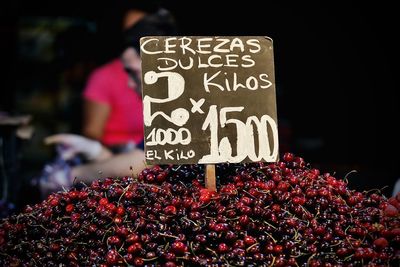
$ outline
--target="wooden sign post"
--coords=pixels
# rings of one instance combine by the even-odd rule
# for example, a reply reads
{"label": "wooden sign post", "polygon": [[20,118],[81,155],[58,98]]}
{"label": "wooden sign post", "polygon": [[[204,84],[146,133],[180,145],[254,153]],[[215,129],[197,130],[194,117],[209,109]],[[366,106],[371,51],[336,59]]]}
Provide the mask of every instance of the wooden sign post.
{"label": "wooden sign post", "polygon": [[206,166],[205,183],[206,188],[212,191],[216,191],[216,182],[215,169],[215,165],[213,164],[207,164]]}
{"label": "wooden sign post", "polygon": [[154,36],[141,38],[143,106],[146,162],[150,164],[206,164],[206,187],[212,190],[216,188],[214,164],[226,162],[233,163],[262,161],[273,162],[278,159],[278,138],[272,42],[268,37],[245,36],[241,37],[169,37]]}

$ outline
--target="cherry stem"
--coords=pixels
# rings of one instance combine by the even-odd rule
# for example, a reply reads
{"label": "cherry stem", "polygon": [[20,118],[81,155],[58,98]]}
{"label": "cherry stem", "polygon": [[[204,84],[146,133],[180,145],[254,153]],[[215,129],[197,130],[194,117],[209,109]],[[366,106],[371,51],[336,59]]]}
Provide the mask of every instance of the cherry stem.
{"label": "cherry stem", "polygon": [[158,255],[157,257],[149,258],[142,258],[143,261],[153,261],[159,258]]}
{"label": "cherry stem", "polygon": [[[107,233],[111,231],[112,229],[113,228],[109,228],[104,234],[102,240],[103,243],[104,241],[105,236],[106,238]],[[108,246],[108,243],[107,244]]]}
{"label": "cherry stem", "polygon": [[193,255],[197,256],[193,249],[192,244],[193,246],[193,242],[191,241],[189,245],[190,249],[193,254]]}
{"label": "cherry stem", "polygon": [[241,190],[244,192],[254,199],[255,197],[245,190]]}
{"label": "cherry stem", "polygon": [[347,178],[350,174],[355,173],[357,173],[357,170],[353,170],[349,172],[348,172],[343,179],[344,181],[345,179],[346,183],[348,183],[348,179]]}
{"label": "cherry stem", "polygon": [[276,243],[277,241],[272,235],[265,231],[263,232],[267,235]]}
{"label": "cherry stem", "polygon": [[211,252],[217,257],[218,257],[218,253],[217,255],[216,251],[213,250],[207,247],[206,246],[206,250],[210,251]]}
{"label": "cherry stem", "polygon": [[186,217],[183,217],[181,218],[189,222],[194,224],[195,226],[199,227],[199,225],[193,221]]}
{"label": "cherry stem", "polygon": [[273,225],[271,224],[264,220],[263,219],[263,223],[264,223],[271,227],[275,230],[278,229]]}
{"label": "cherry stem", "polygon": [[172,235],[161,233],[158,234],[165,237],[175,238],[173,239],[179,239],[179,237]]}
{"label": "cherry stem", "polygon": [[307,266],[310,266],[310,262],[312,258],[313,258],[318,254],[316,253],[312,254],[308,259],[307,262]]}
{"label": "cherry stem", "polygon": [[271,265],[269,265],[269,267],[273,267],[275,262],[276,258],[274,255],[273,258]]}
{"label": "cherry stem", "polygon": [[253,244],[246,249],[246,253],[247,252],[252,248],[258,245],[259,245],[259,243],[255,243]]}
{"label": "cherry stem", "polygon": [[126,193],[129,189],[130,186],[129,185],[127,186],[123,189],[123,192],[119,198],[117,202],[118,204],[119,205],[122,198]]}
{"label": "cherry stem", "polygon": [[344,259],[345,262],[353,257],[354,254],[352,254],[350,255],[345,258]]}

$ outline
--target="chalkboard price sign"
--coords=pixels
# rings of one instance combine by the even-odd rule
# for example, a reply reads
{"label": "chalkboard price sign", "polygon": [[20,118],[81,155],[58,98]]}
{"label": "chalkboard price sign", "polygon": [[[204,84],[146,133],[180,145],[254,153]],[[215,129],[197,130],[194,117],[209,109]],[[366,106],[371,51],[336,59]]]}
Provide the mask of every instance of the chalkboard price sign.
{"label": "chalkboard price sign", "polygon": [[145,132],[145,150],[147,164],[190,164],[194,163],[207,164],[226,162],[234,163],[260,161],[275,162],[278,156],[278,137],[272,40],[267,37],[249,36],[237,37],[178,37],[155,36],[141,38],[143,111]]}

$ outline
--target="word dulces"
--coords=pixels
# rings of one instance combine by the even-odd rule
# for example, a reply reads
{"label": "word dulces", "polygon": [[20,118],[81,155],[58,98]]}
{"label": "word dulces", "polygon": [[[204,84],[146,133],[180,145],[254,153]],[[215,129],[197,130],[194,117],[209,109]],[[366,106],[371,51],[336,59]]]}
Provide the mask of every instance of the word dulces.
{"label": "word dulces", "polygon": [[236,54],[228,54],[223,56],[219,55],[211,55],[204,59],[203,60],[204,56],[196,58],[196,62],[193,57],[189,57],[186,59],[177,59],[173,58],[163,57],[157,59],[159,63],[157,67],[159,71],[166,71],[173,70],[179,67],[184,70],[189,70],[196,66],[197,69],[212,68],[231,67],[235,68],[240,67],[245,68],[249,68],[255,66],[255,62],[250,55],[246,55],[240,56]]}

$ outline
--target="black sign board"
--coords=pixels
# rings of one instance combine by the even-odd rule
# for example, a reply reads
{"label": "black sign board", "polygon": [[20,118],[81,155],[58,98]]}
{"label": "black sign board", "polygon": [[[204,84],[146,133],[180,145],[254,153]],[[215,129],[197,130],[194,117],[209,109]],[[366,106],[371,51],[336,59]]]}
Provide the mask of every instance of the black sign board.
{"label": "black sign board", "polygon": [[204,36],[180,37],[154,36],[141,38],[143,107],[145,130],[145,145],[146,163],[151,164],[189,164],[193,163],[210,164],[224,162],[236,163],[241,162],[263,161],[272,162],[278,159],[278,137],[272,40],[267,37],[250,36],[232,37],[214,37]]}

